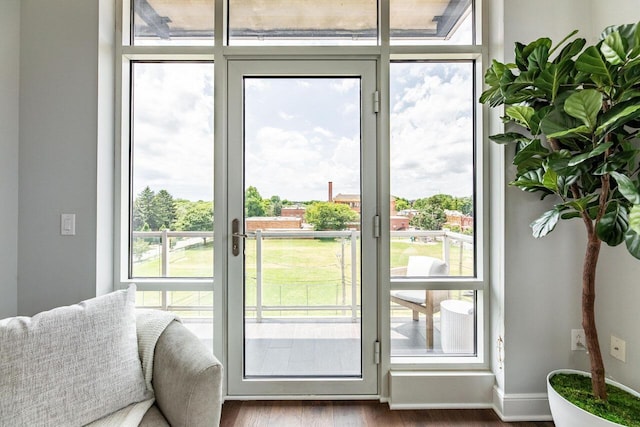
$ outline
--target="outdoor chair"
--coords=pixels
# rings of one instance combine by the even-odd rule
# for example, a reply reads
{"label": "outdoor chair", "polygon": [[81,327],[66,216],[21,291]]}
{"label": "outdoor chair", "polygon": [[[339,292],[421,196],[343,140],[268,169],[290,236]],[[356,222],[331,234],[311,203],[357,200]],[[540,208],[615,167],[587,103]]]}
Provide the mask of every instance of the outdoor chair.
{"label": "outdoor chair", "polygon": [[[412,317],[414,321],[419,321],[419,313],[425,314],[426,318],[426,346],[428,350],[433,349],[434,343],[434,315],[440,311],[440,303],[450,298],[450,292],[446,290],[398,290],[391,292],[390,298],[392,302],[408,308],[412,310]],[[406,277],[414,277],[447,276],[449,271],[448,266],[444,261],[436,258],[425,256],[410,256],[408,262],[406,269]]]}

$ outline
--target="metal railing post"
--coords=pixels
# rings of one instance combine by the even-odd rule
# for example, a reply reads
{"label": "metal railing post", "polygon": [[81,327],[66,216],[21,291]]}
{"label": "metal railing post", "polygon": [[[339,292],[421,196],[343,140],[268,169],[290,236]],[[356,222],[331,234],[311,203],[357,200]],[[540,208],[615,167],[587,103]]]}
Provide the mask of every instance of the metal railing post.
{"label": "metal railing post", "polygon": [[162,230],[161,242],[162,248],[161,267],[161,271],[162,277],[168,277],[169,269],[169,256],[168,229]]}
{"label": "metal railing post", "polygon": [[449,230],[444,228],[443,232],[442,243],[443,256],[443,260],[446,264],[450,266],[450,239],[448,235]]}
{"label": "metal railing post", "polygon": [[353,229],[350,234],[351,242],[351,299],[352,321],[355,322],[357,321],[357,257],[357,250],[356,233]]}
{"label": "metal railing post", "polygon": [[262,305],[262,231],[257,229],[255,233],[256,245],[256,318],[257,322],[261,322],[262,320],[263,309]]}
{"label": "metal railing post", "polygon": [[462,272],[463,266],[463,258],[464,242],[461,240],[459,240],[460,251],[459,260],[459,269],[460,275],[463,275],[463,270]]}
{"label": "metal railing post", "polygon": [[[340,262],[341,266],[341,285],[342,297],[341,304],[344,306],[346,303],[346,287],[345,264],[345,245],[346,241],[345,237],[341,237],[341,258]],[[343,309],[342,316],[346,314]]]}

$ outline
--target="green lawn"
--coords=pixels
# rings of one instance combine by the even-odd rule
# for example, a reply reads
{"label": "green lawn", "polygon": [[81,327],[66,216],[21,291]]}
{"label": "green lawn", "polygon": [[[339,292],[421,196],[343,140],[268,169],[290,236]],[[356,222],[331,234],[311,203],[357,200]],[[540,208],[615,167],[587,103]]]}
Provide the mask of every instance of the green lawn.
{"label": "green lawn", "polygon": [[[264,239],[262,243],[262,306],[304,306],[351,305],[351,243],[349,239]],[[172,252],[169,264],[170,277],[209,277],[213,275],[213,246],[210,242],[206,244]],[[391,243],[391,268],[406,266],[410,255],[423,255],[442,258],[442,242],[412,242],[407,239],[393,239]],[[246,240],[246,305],[256,306],[256,240]],[[451,246],[450,251],[450,276],[472,275],[473,257],[472,251],[465,250],[460,264],[460,246]],[[207,305],[213,302],[212,292],[168,292],[169,305]],[[160,261],[156,258],[134,264],[134,277],[160,277]],[[161,292],[144,292],[144,305],[159,305]],[[341,311],[332,310],[328,312],[312,312],[319,315],[345,313]],[[286,312],[271,312],[265,315],[286,315]],[[360,262],[356,264],[357,277],[359,277]],[[360,290],[357,282],[357,294],[359,300]]]}
{"label": "green lawn", "polygon": [[[169,269],[169,277],[213,277],[213,242],[209,241],[205,244],[191,247],[187,249],[170,250]],[[133,277],[162,277],[160,256],[140,262],[135,262],[133,266]]]}

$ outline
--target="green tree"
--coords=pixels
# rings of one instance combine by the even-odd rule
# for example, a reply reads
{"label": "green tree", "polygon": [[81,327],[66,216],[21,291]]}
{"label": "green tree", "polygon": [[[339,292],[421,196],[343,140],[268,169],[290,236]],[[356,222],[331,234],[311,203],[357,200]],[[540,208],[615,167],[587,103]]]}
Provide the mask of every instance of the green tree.
{"label": "green tree", "polygon": [[153,218],[155,193],[147,186],[140,192],[134,201],[133,212],[133,227],[135,231],[141,231],[146,223],[151,230],[155,230],[154,226],[155,224],[155,219]]}
{"label": "green tree", "polygon": [[399,197],[393,196],[395,200],[395,205],[396,211],[400,211],[408,209],[412,208],[410,203],[407,199]]}
{"label": "green tree", "polygon": [[425,230],[441,230],[446,220],[446,216],[442,207],[435,205],[428,205],[419,210],[419,211],[410,221],[410,225]]}
{"label": "green tree", "polygon": [[245,217],[260,217],[266,215],[263,200],[261,196],[256,187],[250,185],[245,192]]}
{"label": "green tree", "polygon": [[[179,231],[213,231],[214,223],[214,211],[212,202],[200,201],[195,202],[187,201],[180,201],[178,209],[178,217],[175,223],[175,229]],[[207,238],[203,237],[205,243],[207,242]]]}
{"label": "green tree", "polygon": [[148,251],[150,247],[150,243],[144,239],[136,238],[133,242],[133,254],[136,260],[141,260],[144,253]]}
{"label": "green tree", "polygon": [[279,196],[275,195],[271,197],[270,202],[270,215],[273,216],[281,216],[281,214],[283,203],[280,198]]}
{"label": "green tree", "polygon": [[172,229],[173,226],[176,219],[176,206],[172,195],[167,191],[163,189],[156,194],[153,199],[153,216],[158,229]]}
{"label": "green tree", "polygon": [[211,202],[201,201],[193,202],[187,201],[187,203],[181,203],[179,210],[180,214],[175,223],[176,230],[183,231],[212,231],[214,224],[213,204]]}
{"label": "green tree", "polygon": [[427,206],[431,206],[438,207],[444,210],[457,210],[457,205],[456,200],[453,196],[445,194],[437,194],[426,198],[419,199],[414,202],[414,208],[420,210],[424,209]]}
{"label": "green tree", "polygon": [[345,230],[348,222],[354,221],[358,218],[358,214],[350,209],[347,205],[328,202],[317,202],[312,204],[306,209],[305,218],[306,222],[313,225],[315,231],[328,230]]}
{"label": "green tree", "polygon": [[473,201],[472,197],[466,196],[468,197],[462,197],[457,199],[458,206],[457,209],[461,212],[466,215],[472,215],[473,213]]}

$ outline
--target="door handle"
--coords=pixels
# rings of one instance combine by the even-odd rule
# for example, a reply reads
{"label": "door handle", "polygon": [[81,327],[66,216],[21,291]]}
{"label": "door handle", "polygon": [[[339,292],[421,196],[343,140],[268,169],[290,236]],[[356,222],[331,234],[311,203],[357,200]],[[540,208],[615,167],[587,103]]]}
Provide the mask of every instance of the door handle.
{"label": "door handle", "polygon": [[238,256],[240,252],[239,245],[239,239],[248,237],[245,233],[240,233],[239,228],[240,222],[237,218],[232,221],[232,252],[233,256]]}

